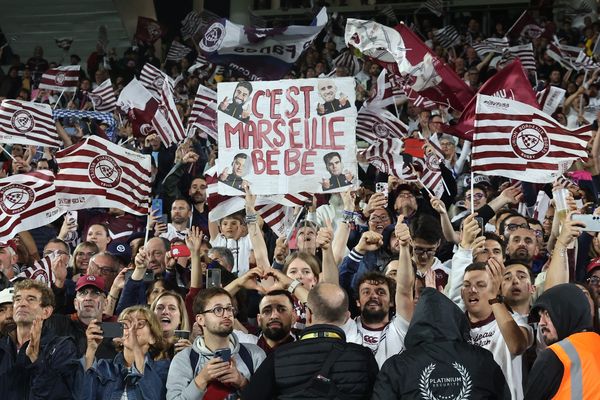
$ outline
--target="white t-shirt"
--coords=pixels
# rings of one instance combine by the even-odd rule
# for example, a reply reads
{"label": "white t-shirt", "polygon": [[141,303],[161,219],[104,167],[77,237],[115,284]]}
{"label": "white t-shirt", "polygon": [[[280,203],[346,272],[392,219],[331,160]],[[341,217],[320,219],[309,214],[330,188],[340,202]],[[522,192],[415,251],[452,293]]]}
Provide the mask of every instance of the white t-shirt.
{"label": "white t-shirt", "polygon": [[212,247],[226,247],[233,253],[234,263],[232,271],[234,273],[238,273],[239,277],[249,270],[249,266],[250,254],[253,249],[250,239],[248,235],[244,236],[237,240],[233,239],[227,239],[223,234],[219,234],[215,239],[210,242]]}
{"label": "white t-shirt", "polygon": [[168,223],[167,226],[167,231],[161,234],[160,237],[166,239],[170,241],[174,239],[178,239],[185,240],[188,234],[189,230],[187,227],[184,231],[179,231],[171,224],[173,223]]}
{"label": "white t-shirt", "polygon": [[[494,359],[501,368],[503,372],[511,392],[511,396],[512,400],[520,400],[524,397],[522,377],[523,378],[522,364],[523,365],[522,355],[516,356],[512,356],[501,333],[496,320],[495,319],[481,326],[471,328],[470,333],[470,343],[484,348],[490,351],[493,355]],[[517,313],[512,313],[513,318],[519,327],[525,327],[530,333],[530,338],[533,339],[533,330],[527,323],[526,318]],[[532,345],[531,341],[528,346]]]}
{"label": "white t-shirt", "polygon": [[358,316],[356,319],[349,319],[342,328],[345,333],[347,342],[359,344],[371,349],[380,368],[386,360],[392,356],[400,353],[405,349],[404,344],[404,340],[410,323],[399,315],[395,315],[389,323],[381,330],[371,330],[363,326]]}

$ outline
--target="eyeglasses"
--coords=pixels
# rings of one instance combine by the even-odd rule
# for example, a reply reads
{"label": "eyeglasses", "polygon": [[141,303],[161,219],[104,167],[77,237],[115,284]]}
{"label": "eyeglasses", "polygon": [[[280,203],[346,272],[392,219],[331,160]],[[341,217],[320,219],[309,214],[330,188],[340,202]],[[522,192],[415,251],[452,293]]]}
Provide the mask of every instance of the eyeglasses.
{"label": "eyeglasses", "polygon": [[432,256],[436,254],[437,249],[430,249],[418,247],[414,247],[413,250],[415,254],[420,255],[427,254],[428,256]]}
{"label": "eyeglasses", "polygon": [[591,276],[593,277],[588,278],[587,281],[590,285],[592,285],[596,286],[600,285],[600,277],[595,276]]}
{"label": "eyeglasses", "polygon": [[529,229],[530,228],[528,224],[526,223],[522,223],[524,224],[507,224],[506,226],[506,230],[510,231],[514,231],[520,228],[527,229]]}
{"label": "eyeglasses", "polygon": [[533,230],[533,233],[534,231],[536,237],[538,237],[538,238],[543,236],[543,230],[537,229]]}
{"label": "eyeglasses", "polygon": [[467,194],[466,199],[466,200],[470,200],[471,197],[473,197],[474,200],[480,200],[486,196],[482,193],[476,193],[472,196],[469,194]]}
{"label": "eyeglasses", "polygon": [[221,317],[223,316],[225,311],[232,314],[234,317],[237,313],[236,307],[230,306],[225,307],[221,306],[217,306],[211,309],[207,310],[205,310],[199,314],[212,313],[217,317]]}
{"label": "eyeglasses", "polygon": [[88,257],[88,258],[93,256],[97,253],[93,252],[80,252],[76,254],[76,257]]}
{"label": "eyeglasses", "polygon": [[99,267],[99,269],[102,275],[112,275],[117,273],[117,270],[111,269],[113,268],[105,267]]}
{"label": "eyeglasses", "polygon": [[389,217],[385,216],[373,216],[369,218],[370,223],[371,222],[380,222],[389,221]]}
{"label": "eyeglasses", "polygon": [[148,325],[148,321],[143,319],[139,319],[135,321],[123,320],[118,321],[123,324],[123,328],[126,329],[130,329],[134,326],[138,329],[143,329],[144,327]]}
{"label": "eyeglasses", "polygon": [[88,289],[81,290],[76,293],[77,296],[82,297],[89,295],[92,297],[96,298],[100,296],[102,292],[97,289],[88,288]]}
{"label": "eyeglasses", "polygon": [[42,300],[34,296],[32,296],[22,297],[17,295],[13,297],[13,304],[16,304],[24,301],[25,303],[30,304],[40,302]]}

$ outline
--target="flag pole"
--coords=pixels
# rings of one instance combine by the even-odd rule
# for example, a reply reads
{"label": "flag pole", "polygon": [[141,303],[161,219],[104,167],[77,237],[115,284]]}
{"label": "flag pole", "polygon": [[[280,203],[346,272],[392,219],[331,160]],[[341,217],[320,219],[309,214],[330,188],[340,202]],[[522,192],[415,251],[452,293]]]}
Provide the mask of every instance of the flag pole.
{"label": "flag pole", "polygon": [[[417,180],[423,187],[429,195],[431,198],[435,197],[433,193],[426,187],[422,180],[418,177],[417,176]],[[414,169],[413,170],[414,172]]]}
{"label": "flag pole", "polygon": [[[579,114],[582,114],[583,110],[583,94],[581,94],[579,98]],[[583,82],[584,88],[587,83],[588,69],[586,68],[584,72],[584,78]]]}
{"label": "flag pole", "polygon": [[61,99],[65,91],[65,89],[64,87],[59,96],[59,97],[56,102],[53,108],[53,110],[56,109],[56,108],[59,103],[59,102]]}
{"label": "flag pole", "polygon": [[14,161],[16,161],[16,160],[12,155],[12,154],[8,152],[4,146],[0,146],[5,153]]}
{"label": "flag pole", "polygon": [[471,170],[471,175],[470,188],[471,196],[470,194],[471,200],[471,214],[474,214],[474,173],[472,169]]}
{"label": "flag pole", "polygon": [[152,202],[149,203],[149,204],[147,216],[146,230],[145,234],[144,243],[143,245],[145,246],[148,241],[149,237],[149,231],[150,231],[148,222],[149,222],[148,220],[150,217],[152,206],[151,207]]}

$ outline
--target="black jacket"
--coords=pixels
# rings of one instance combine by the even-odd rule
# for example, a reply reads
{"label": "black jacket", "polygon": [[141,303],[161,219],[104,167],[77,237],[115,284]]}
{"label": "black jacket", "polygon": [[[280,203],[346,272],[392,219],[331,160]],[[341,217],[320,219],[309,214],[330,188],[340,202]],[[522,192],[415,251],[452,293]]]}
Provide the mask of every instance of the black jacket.
{"label": "black jacket", "polygon": [[[530,314],[532,320],[539,320],[539,310],[546,310],[556,330],[559,342],[574,333],[586,331],[593,331],[593,326],[590,307],[587,298],[582,290],[574,284],[561,284],[546,290],[537,300]],[[538,357],[534,364],[530,373],[525,391],[525,399],[545,399],[552,398],[556,393],[561,383],[564,371],[563,364],[552,350],[546,348]],[[600,349],[597,349],[599,358],[600,356]]]}
{"label": "black jacket", "polygon": [[[87,326],[82,323],[79,319],[73,319],[68,315],[54,314],[44,322],[44,328],[51,332],[57,336],[68,336],[72,338],[75,343],[77,351],[77,358],[84,356],[87,346],[87,339],[86,334]],[[104,338],[100,344],[96,353],[96,359],[113,359],[117,354],[116,349],[112,342],[112,339]]]}
{"label": "black jacket", "polygon": [[467,343],[469,336],[469,323],[464,313],[448,298],[432,288],[425,288],[421,295],[405,339],[406,351],[387,360],[380,371],[376,382],[372,399],[425,399],[429,398],[446,399],[510,399],[510,394],[501,369],[496,363],[488,350]]}
{"label": "black jacket", "polygon": [[10,337],[3,337],[0,341],[0,392],[2,400],[27,400],[31,399],[60,400],[73,399],[74,381],[78,362],[74,343],[71,338],[56,336],[49,332],[44,331],[41,339],[39,356],[34,364],[26,354],[28,342],[18,350]]}
{"label": "black jacket", "polygon": [[[301,332],[298,341],[279,347],[267,357],[260,366],[243,392],[242,400],[289,399],[336,399],[351,400],[366,399],[370,397],[378,370],[378,366],[371,352],[368,348],[352,343],[346,343],[344,332],[338,327],[331,325],[314,325]],[[312,378],[319,374],[321,368],[331,351],[336,345],[340,347],[340,352],[332,367],[325,377],[333,382],[341,394],[336,397],[319,396],[307,389]],[[307,334],[322,333],[331,332],[339,335],[340,339],[331,337],[306,338]]]}

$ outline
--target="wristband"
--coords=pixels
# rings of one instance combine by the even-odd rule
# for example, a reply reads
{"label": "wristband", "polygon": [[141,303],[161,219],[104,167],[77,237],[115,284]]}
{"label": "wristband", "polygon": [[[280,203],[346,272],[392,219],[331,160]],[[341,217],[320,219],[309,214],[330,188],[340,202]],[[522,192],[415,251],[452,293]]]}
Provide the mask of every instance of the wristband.
{"label": "wristband", "polygon": [[255,212],[255,214],[248,214],[245,216],[245,220],[246,224],[250,224],[258,222],[257,221],[258,216]]}
{"label": "wristband", "polygon": [[290,294],[292,294],[299,285],[302,285],[302,282],[296,279],[295,280],[291,282],[287,289]]}

